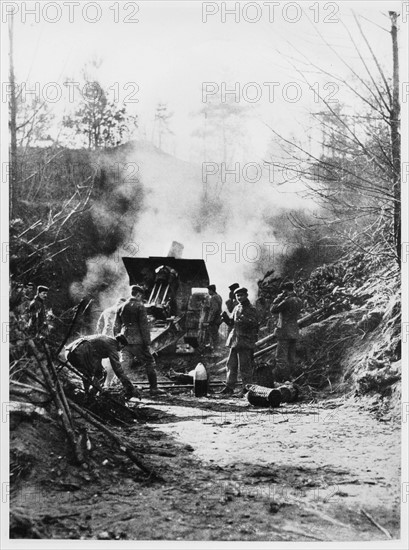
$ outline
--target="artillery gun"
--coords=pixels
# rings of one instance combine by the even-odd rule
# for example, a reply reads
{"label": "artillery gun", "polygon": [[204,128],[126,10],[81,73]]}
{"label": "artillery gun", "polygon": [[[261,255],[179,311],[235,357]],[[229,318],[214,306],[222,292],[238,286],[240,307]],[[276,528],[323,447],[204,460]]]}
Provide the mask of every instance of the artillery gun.
{"label": "artillery gun", "polygon": [[145,289],[145,295],[148,299],[145,305],[150,325],[152,343],[151,348],[152,352],[169,351],[176,348],[176,344],[182,337],[185,344],[194,348],[198,347],[200,338],[200,321],[201,305],[207,294],[207,287],[209,283],[209,278],[205,262],[201,259],[183,259],[172,256],[152,256],[144,258],[124,257],[122,259],[128,274],[130,285],[138,284]]}

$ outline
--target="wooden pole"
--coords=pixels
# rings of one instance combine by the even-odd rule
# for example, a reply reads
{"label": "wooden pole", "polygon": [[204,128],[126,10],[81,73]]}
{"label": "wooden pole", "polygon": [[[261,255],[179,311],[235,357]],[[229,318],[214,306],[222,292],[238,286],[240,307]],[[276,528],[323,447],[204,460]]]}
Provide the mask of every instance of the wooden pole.
{"label": "wooden pole", "polygon": [[70,409],[67,402],[65,394],[60,381],[57,374],[55,367],[51,359],[49,351],[45,343],[43,345],[48,365],[49,369],[50,369],[55,381],[56,387],[62,403],[66,414],[72,427],[73,427],[73,423]]}
{"label": "wooden pole", "polygon": [[52,396],[56,407],[57,408],[57,412],[60,417],[68,438],[73,448],[76,459],[79,463],[83,463],[84,459],[77,445],[75,433],[71,424],[63,403],[59,394],[53,382],[50,374],[47,368],[37,356],[36,358],[39,365],[43,375],[46,383]]}
{"label": "wooden pole", "polygon": [[265,354],[277,348],[277,343],[275,343],[270,346],[261,350],[260,350],[254,354],[254,358],[256,358]]}
{"label": "wooden pole", "polygon": [[71,400],[68,400],[71,407],[82,416],[86,420],[111,438],[118,446],[139,468],[150,476],[158,480],[164,481],[164,478],[154,471],[154,469],[146,465],[129,447],[124,441],[113,432],[101,423],[94,419],[88,412]]}

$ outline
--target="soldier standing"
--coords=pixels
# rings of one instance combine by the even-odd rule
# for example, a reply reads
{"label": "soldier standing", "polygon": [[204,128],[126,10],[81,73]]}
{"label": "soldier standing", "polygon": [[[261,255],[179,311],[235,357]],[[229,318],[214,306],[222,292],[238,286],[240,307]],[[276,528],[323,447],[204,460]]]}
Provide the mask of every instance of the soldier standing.
{"label": "soldier standing", "polygon": [[48,296],[49,287],[41,285],[38,286],[36,295],[29,305],[28,312],[28,332],[30,336],[34,338],[45,337],[48,333],[47,316],[45,306],[45,302]]}
{"label": "soldier standing", "polygon": [[223,301],[220,295],[216,291],[216,286],[212,284],[207,287],[210,298],[209,299],[209,308],[207,317],[206,321],[203,325],[208,327],[208,331],[210,343],[210,347],[214,350],[217,348],[219,339],[218,336],[219,327],[222,321],[221,314]]}
{"label": "soldier standing", "polygon": [[146,311],[142,301],[144,290],[140,285],[133,285],[131,288],[131,297],[118,307],[114,324],[114,332],[115,336],[121,334],[125,336],[129,344],[123,348],[120,356],[121,364],[127,374],[131,370],[134,360],[142,362],[145,367],[146,372],[150,386],[150,392],[152,396],[161,393],[157,387],[157,376],[155,368],[155,361],[149,349],[151,342],[148,320]]}
{"label": "soldier standing", "polygon": [[229,323],[234,327],[227,340],[227,344],[230,348],[230,351],[227,363],[227,373],[226,386],[220,393],[226,395],[232,395],[238,376],[238,369],[240,368],[243,386],[239,396],[243,397],[246,392],[246,385],[252,383],[253,365],[253,357],[255,345],[257,340],[259,323],[258,314],[256,308],[252,305],[248,299],[248,291],[245,287],[240,287],[235,290],[235,294],[238,304],[234,309],[232,318]]}
{"label": "soldier standing", "polygon": [[294,285],[291,281],[282,285],[283,292],[277,296],[272,305],[270,311],[274,314],[279,314],[278,324],[275,333],[277,338],[276,365],[275,375],[280,381],[284,381],[290,378],[296,358],[296,345],[299,335],[298,319],[302,306],[302,301],[294,294]]}

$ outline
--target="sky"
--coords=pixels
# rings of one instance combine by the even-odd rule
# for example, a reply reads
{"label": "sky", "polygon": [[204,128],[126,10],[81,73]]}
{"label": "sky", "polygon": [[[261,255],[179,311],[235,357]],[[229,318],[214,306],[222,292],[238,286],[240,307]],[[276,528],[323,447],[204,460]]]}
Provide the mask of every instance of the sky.
{"label": "sky", "polygon": [[[151,138],[155,107],[158,102],[166,102],[173,115],[171,121],[172,137],[167,144],[168,151],[185,160],[195,160],[191,134],[201,123],[200,117],[194,116],[215,93],[235,89],[234,100],[253,109],[248,121],[248,149],[255,158],[263,155],[271,135],[265,124],[295,132],[300,132],[300,123],[309,125],[308,111],[321,109],[322,105],[312,88],[326,97],[332,91],[335,99],[352,101],[347,86],[331,77],[319,75],[311,62],[342,78],[349,74],[344,61],[357,69],[362,75],[362,65],[347,34],[349,30],[370,64],[369,53],[365,48],[352,14],[353,8],[381,64],[387,67],[391,65],[391,44],[387,11],[401,5],[397,2],[331,2],[323,4],[308,2],[283,2],[277,7],[274,3],[196,2],[102,2],[98,4],[83,1],[79,7],[68,1],[57,9],[54,2],[27,2],[26,13],[21,5],[15,16],[15,66],[18,80],[27,82],[27,89],[38,89],[41,96],[57,93],[62,96],[50,105],[59,117],[73,109],[81,93],[63,84],[69,79],[81,82],[81,69],[94,58],[102,63],[94,75],[104,87],[116,93],[118,100],[126,100],[129,111],[139,114],[140,137]],[[325,39],[333,45],[339,57],[324,44]],[[308,82],[295,69],[302,69]],[[210,91],[203,97],[203,88]],[[27,12],[36,9],[35,15]]]}

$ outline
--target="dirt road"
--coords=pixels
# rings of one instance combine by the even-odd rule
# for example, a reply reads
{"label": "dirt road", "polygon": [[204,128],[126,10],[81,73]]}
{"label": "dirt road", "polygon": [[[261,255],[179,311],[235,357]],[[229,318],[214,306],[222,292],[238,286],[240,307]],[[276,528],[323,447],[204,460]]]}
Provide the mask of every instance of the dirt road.
{"label": "dirt road", "polygon": [[27,536],[91,539],[172,540],[313,541],[382,540],[399,537],[400,491],[400,424],[389,421],[380,422],[353,402],[345,399],[288,405],[273,410],[255,409],[245,399],[197,398],[187,394],[142,401],[138,408],[146,415],[147,423],[119,429],[164,477],[164,482],[151,482],[100,434],[91,432],[94,448],[89,470],[64,463],[63,441],[35,476],[30,477],[12,494],[11,509],[16,511],[15,536],[24,532],[21,517],[31,518]]}

